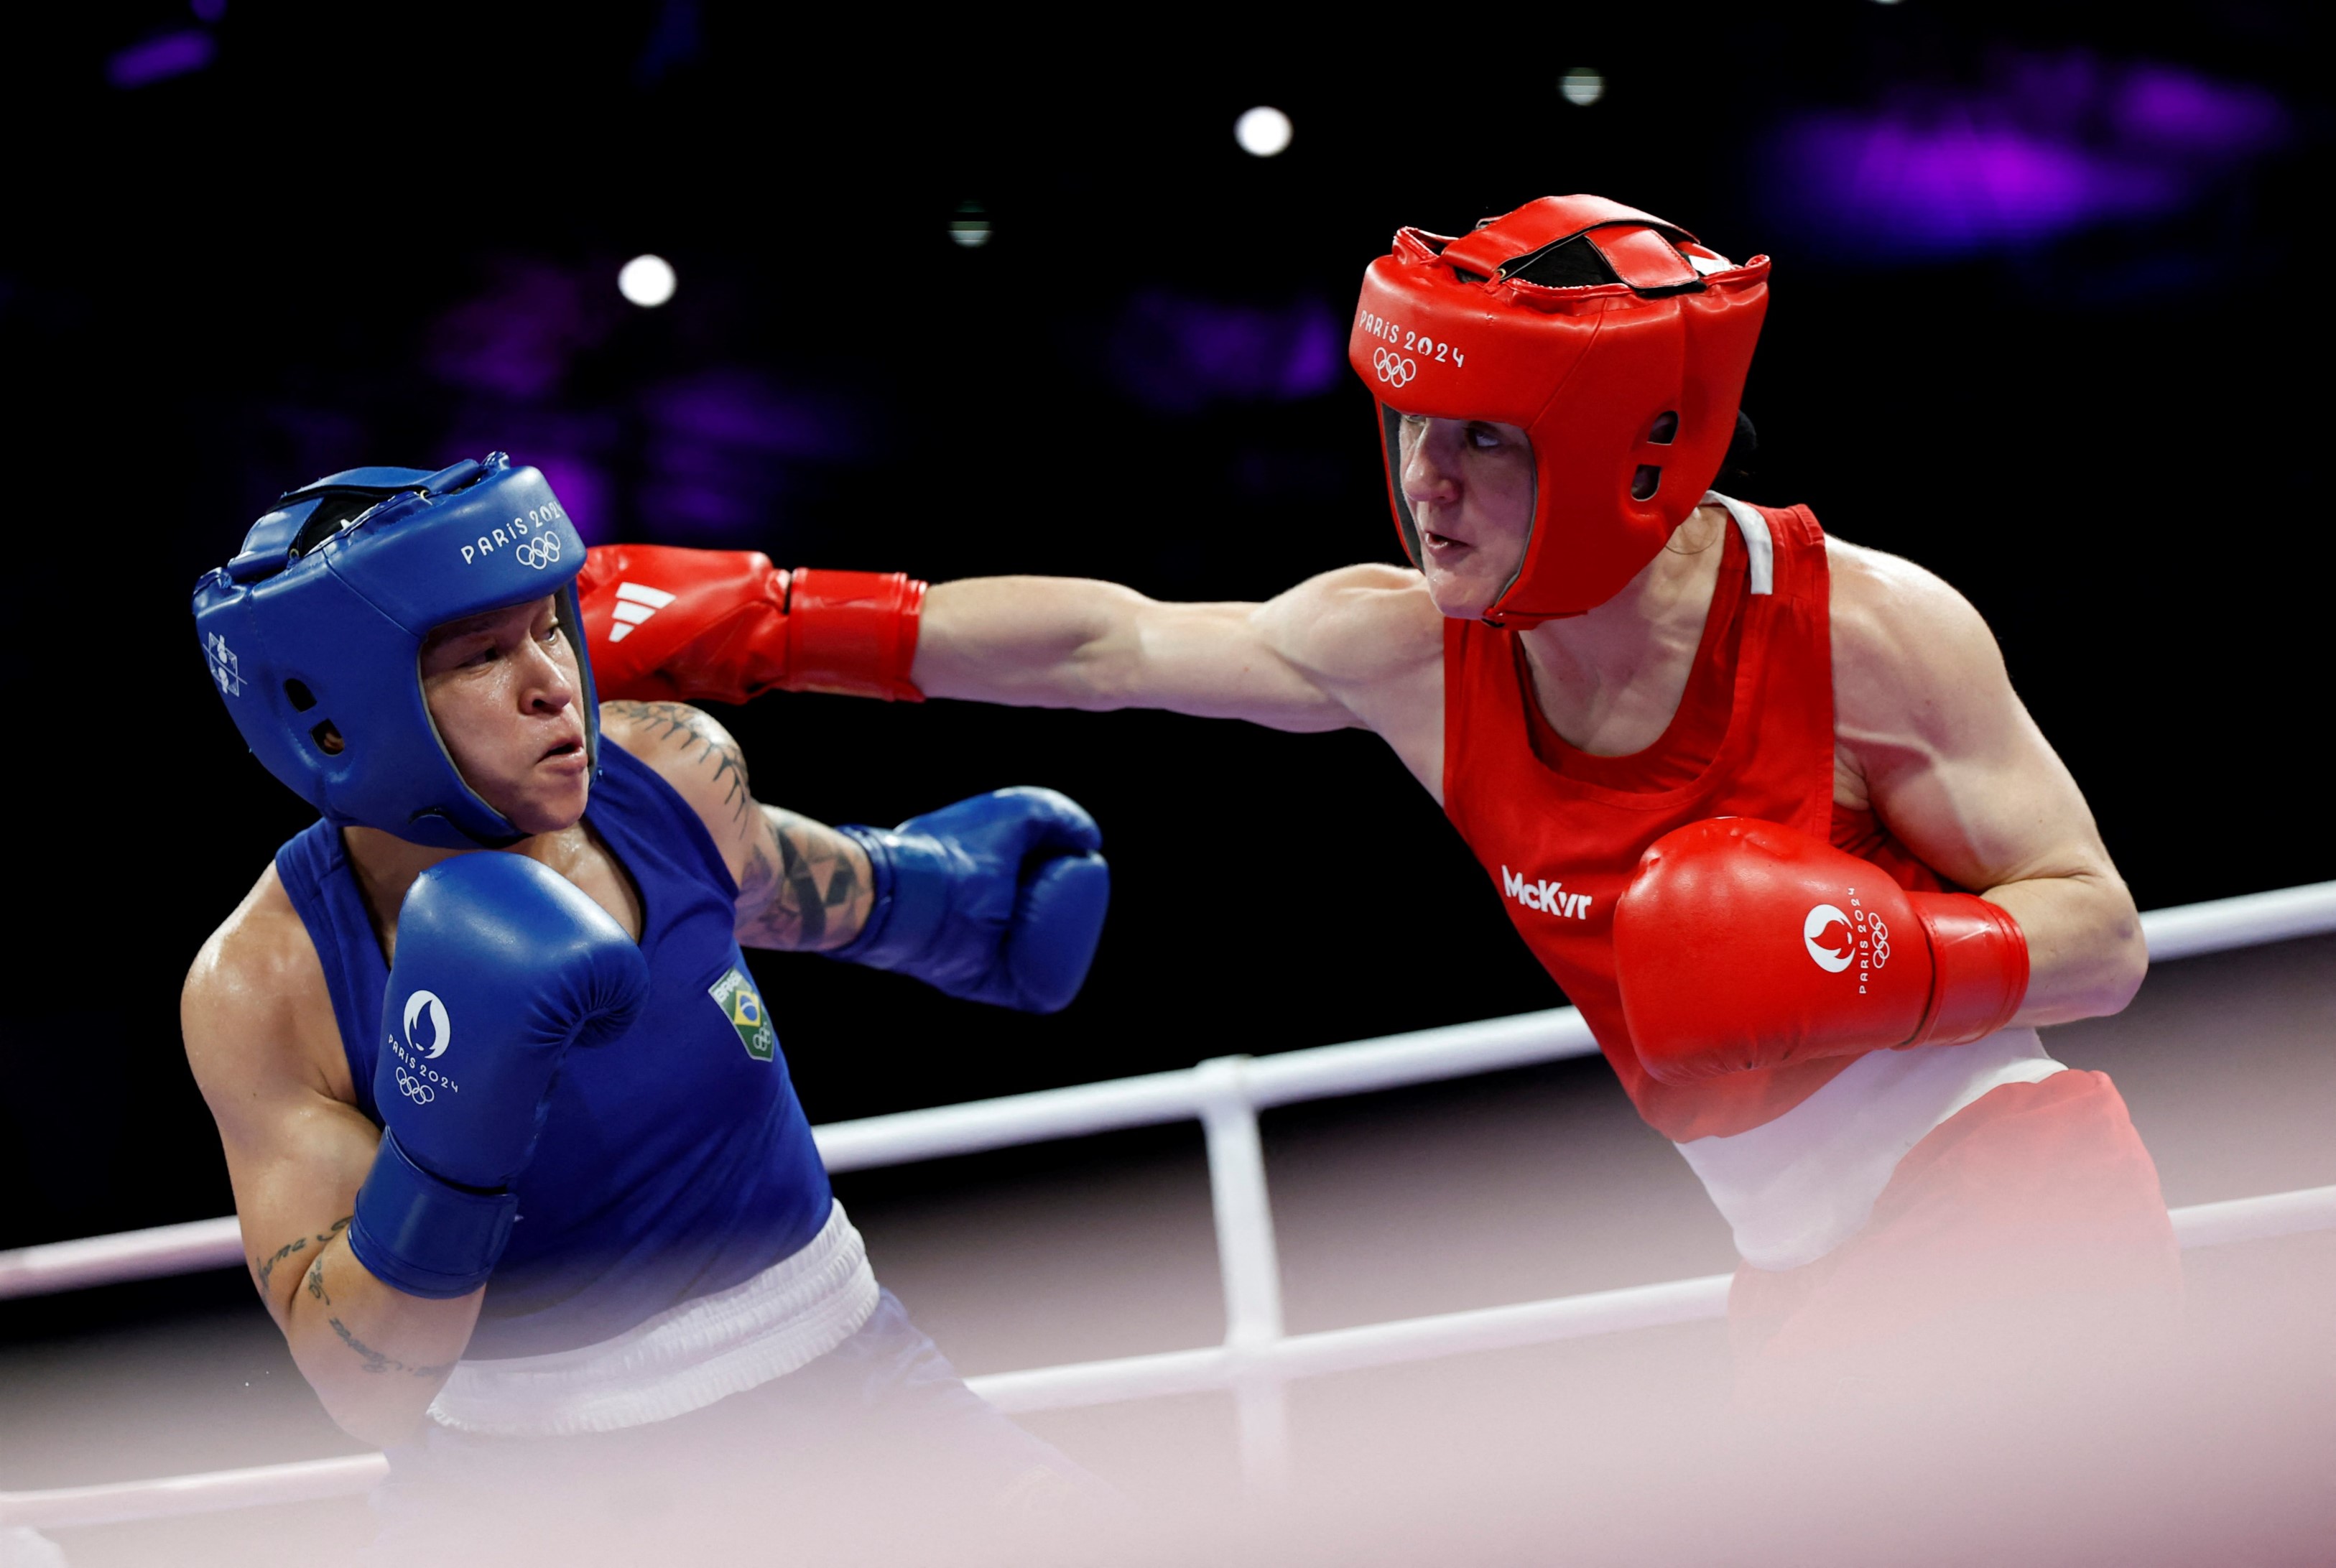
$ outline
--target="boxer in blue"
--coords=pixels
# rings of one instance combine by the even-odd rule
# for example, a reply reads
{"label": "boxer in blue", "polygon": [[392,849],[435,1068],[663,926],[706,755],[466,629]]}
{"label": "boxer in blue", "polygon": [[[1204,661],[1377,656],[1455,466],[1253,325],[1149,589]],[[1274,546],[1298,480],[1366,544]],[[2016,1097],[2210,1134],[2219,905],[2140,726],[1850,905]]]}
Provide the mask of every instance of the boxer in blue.
{"label": "boxer in blue", "polygon": [[606,1484],[703,1467],[716,1450],[801,1504],[838,1494],[839,1467],[871,1463],[917,1475],[920,1495],[966,1505],[1078,1483],[1076,1468],[975,1398],[877,1282],[828,1182],[741,945],[818,952],[920,978],[952,995],[1041,1011],[1066,1005],[1092,960],[1108,892],[1097,828],[1073,802],[1044,789],[999,790],[884,830],[827,827],[754,800],[739,749],[712,717],[678,703],[596,703],[572,585],[585,548],[540,474],[496,454],[439,472],[356,469],[287,494],[194,596],[209,673],[256,756],[323,813],[284,848],[195,960],[182,999],[188,1057],[219,1126],[256,1285],[326,1409],[351,1434],[391,1447],[398,1492],[480,1505],[423,1512],[442,1538],[453,1518],[481,1557],[496,1528],[541,1544],[547,1520],[605,1545],[628,1526]]}

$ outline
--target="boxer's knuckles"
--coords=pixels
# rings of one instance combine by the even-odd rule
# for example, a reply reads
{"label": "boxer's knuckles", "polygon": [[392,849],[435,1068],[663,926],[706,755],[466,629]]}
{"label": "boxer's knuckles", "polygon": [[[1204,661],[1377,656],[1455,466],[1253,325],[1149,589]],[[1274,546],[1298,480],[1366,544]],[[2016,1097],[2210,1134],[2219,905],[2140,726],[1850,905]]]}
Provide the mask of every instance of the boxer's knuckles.
{"label": "boxer's knuckles", "polygon": [[[1059,792],[1028,785],[991,792],[910,819],[888,833],[853,833],[885,840],[895,899],[909,907],[892,911],[888,929],[835,955],[912,975],[957,998],[1033,1011],[1056,1012],[1074,999],[1093,960],[1109,897],[1108,868],[1099,852],[1102,833],[1089,813]],[[902,943],[896,933],[914,928],[920,933],[913,943]]]}
{"label": "boxer's knuckles", "polygon": [[1100,854],[1091,852],[1056,858],[1044,863],[1025,887],[1005,949],[1005,966],[1013,990],[1013,1005],[1032,1012],[1052,1013],[1066,1008],[1081,989],[1097,950],[1109,900],[1110,881],[1107,864]]}
{"label": "boxer's knuckles", "polygon": [[567,1048],[606,1043],[628,1029],[648,993],[647,965],[635,943],[598,904],[556,872],[523,856],[487,852],[443,862],[418,877],[400,915],[395,963],[384,999],[384,1040],[375,1076],[376,1104],[414,1159],[448,1180],[482,1187],[504,1186],[531,1155],[540,1101]]}

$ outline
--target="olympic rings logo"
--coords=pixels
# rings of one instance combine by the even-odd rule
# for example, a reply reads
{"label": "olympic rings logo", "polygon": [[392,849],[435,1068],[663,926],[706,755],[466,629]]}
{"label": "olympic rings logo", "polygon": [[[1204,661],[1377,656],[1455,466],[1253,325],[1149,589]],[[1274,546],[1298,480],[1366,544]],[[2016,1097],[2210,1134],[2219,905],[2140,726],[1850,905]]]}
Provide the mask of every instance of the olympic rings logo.
{"label": "olympic rings logo", "polygon": [[1879,917],[1870,917],[1867,932],[1870,944],[1870,963],[1877,969],[1886,965],[1891,952],[1888,928]]}
{"label": "olympic rings logo", "polygon": [[546,534],[527,540],[517,547],[518,559],[531,569],[540,570],[560,560],[562,552],[561,541],[557,535]]}
{"label": "olympic rings logo", "polygon": [[427,1104],[435,1099],[434,1089],[401,1067],[394,1069],[399,1086],[404,1094],[417,1104]]}
{"label": "olympic rings logo", "polygon": [[1416,361],[1382,347],[1374,347],[1374,368],[1379,379],[1392,385],[1401,387],[1415,379],[1417,374]]}

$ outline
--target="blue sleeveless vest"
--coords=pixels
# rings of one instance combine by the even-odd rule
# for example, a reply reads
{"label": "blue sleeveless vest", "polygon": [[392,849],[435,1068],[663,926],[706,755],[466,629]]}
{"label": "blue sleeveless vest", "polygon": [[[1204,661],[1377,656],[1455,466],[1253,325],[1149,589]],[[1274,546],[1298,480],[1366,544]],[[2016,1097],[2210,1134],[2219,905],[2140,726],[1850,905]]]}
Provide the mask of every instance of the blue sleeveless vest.
{"label": "blue sleeveless vest", "polygon": [[[642,949],[653,980],[649,1003],[636,1026],[617,1042],[569,1053],[552,1095],[536,1156],[517,1184],[519,1222],[488,1287],[467,1358],[488,1359],[559,1351],[607,1339],[680,1302],[736,1285],[800,1249],[829,1217],[829,1182],[734,933],[735,886],[701,821],[647,765],[612,744],[603,745],[586,820],[632,878],[643,903]],[[379,1125],[372,1087],[388,970],[337,828],[321,820],[279,849],[277,869],[320,956],[361,1111]]]}

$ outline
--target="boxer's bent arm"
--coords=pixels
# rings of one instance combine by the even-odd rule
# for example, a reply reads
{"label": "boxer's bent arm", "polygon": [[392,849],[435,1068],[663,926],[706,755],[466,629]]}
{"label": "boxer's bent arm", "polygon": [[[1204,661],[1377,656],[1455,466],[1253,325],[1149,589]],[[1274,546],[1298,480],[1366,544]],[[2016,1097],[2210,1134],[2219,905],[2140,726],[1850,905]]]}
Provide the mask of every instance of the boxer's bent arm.
{"label": "boxer's bent arm", "polygon": [[355,1437],[379,1444],[397,1441],[416,1425],[469,1340],[482,1293],[448,1300],[427,1300],[395,1290],[371,1275],[349,1251],[346,1227],[380,1140],[378,1129],[321,1078],[301,1041],[320,1024],[338,1047],[323,974],[304,931],[271,873],[200,954],[182,994],[182,1025],[190,1062],[220,1133],[251,1277],[300,1368],[334,1419]]}
{"label": "boxer's bent arm", "polygon": [[1905,561],[1848,546],[1835,550],[1834,634],[1837,733],[1861,772],[1875,812],[1906,846],[1941,874],[2010,911],[2028,940],[2030,970],[2026,999],[2013,1023],[2041,1025],[2114,1013],[2126,1006],[2146,969],[2146,953],[2132,897],[2114,867],[2079,788],[2017,696],[1992,635],[1974,609],[1942,581]]}
{"label": "boxer's bent arm", "polygon": [[754,801],[743,754],[724,726],[699,709],[676,702],[625,702],[603,704],[603,734],[654,768],[680,794],[705,823],[738,888],[735,930],[744,945],[786,950],[824,951],[842,947],[861,932],[872,905],[872,880],[866,852],[849,837],[807,817]]}
{"label": "boxer's bent arm", "polygon": [[1119,585],[1086,579],[1034,577],[975,579],[934,585],[926,597],[912,679],[927,696],[1091,711],[1150,706],[1201,716],[1238,718],[1288,731],[1325,731],[1366,723],[1355,693],[1377,676],[1389,651],[1385,628],[1394,595],[1418,589],[1416,575],[1384,566],[1358,566],[1324,574],[1263,603],[1161,603]]}

